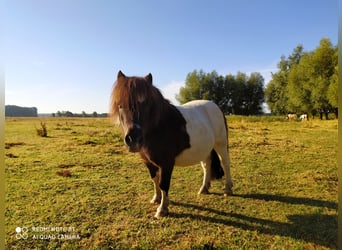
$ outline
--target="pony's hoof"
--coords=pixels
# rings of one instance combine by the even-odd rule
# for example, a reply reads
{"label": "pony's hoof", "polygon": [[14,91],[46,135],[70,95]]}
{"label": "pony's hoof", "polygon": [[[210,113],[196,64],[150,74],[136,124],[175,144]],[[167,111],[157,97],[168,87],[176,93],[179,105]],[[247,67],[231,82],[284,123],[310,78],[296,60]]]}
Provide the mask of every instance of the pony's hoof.
{"label": "pony's hoof", "polygon": [[157,219],[161,219],[160,218],[168,216],[169,212],[168,214],[168,210],[163,210],[161,211],[157,211],[155,215],[153,216]]}
{"label": "pony's hoof", "polygon": [[201,187],[201,188],[198,193],[199,194],[209,194],[209,191],[207,187]]}
{"label": "pony's hoof", "polygon": [[227,190],[229,191],[225,191],[224,194],[225,197],[230,196],[231,196],[233,195],[233,191],[231,190]]}
{"label": "pony's hoof", "polygon": [[160,204],[161,203],[161,199],[153,198],[152,198],[150,202],[152,204]]}

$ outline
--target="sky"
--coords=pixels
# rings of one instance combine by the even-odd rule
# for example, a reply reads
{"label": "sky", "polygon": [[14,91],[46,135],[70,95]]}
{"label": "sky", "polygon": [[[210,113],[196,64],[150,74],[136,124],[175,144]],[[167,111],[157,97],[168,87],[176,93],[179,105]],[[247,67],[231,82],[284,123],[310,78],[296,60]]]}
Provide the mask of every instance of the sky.
{"label": "sky", "polygon": [[54,113],[59,111],[108,113],[109,107],[109,100],[112,87],[120,69],[128,76],[144,76],[151,72],[153,76],[153,84],[161,90],[165,98],[178,105],[175,96],[184,85],[187,74],[194,70],[215,71],[222,75],[235,74],[239,71],[248,75],[253,72],[259,72],[263,75],[266,85],[271,78],[271,72],[276,72],[280,56],[289,56],[298,44],[302,44],[306,52],[315,49],[323,37],[329,38],[333,44],[337,45],[338,29],[338,0],[288,0],[284,1],[264,0],[179,0],[169,1],[147,0],[100,0],[6,0],[4,4],[5,104],[29,107],[37,107],[39,113]]}

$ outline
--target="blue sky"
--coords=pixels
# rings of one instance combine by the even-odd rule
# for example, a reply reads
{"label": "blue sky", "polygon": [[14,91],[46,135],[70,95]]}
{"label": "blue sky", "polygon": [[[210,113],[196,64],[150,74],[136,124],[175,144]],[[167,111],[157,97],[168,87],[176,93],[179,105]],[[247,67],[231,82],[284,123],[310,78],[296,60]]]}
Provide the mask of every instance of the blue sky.
{"label": "blue sky", "polygon": [[39,113],[49,113],[68,110],[75,113],[96,111],[100,113],[108,112],[110,92],[118,71],[122,70],[125,74],[143,76],[151,72],[154,83],[168,99],[175,103],[174,96],[184,83],[187,74],[195,69],[210,72],[214,70],[223,75],[240,71],[246,73],[259,72],[264,76],[266,85],[270,78],[271,72],[275,72],[281,55],[288,56],[298,44],[302,44],[305,50],[311,50],[317,47],[321,38],[328,37],[336,46],[338,31],[338,0],[288,0],[284,1],[264,0],[214,0],[177,0],[173,1],[131,0],[102,1],[88,0],[8,0],[4,2],[5,69],[5,103],[15,105],[37,107]]}

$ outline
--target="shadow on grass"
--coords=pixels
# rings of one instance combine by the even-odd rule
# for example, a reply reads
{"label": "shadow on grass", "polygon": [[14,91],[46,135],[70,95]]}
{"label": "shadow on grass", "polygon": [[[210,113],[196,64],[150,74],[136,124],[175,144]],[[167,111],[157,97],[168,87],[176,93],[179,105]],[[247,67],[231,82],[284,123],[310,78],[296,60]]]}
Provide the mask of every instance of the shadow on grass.
{"label": "shadow on grass", "polygon": [[325,207],[331,209],[336,209],[336,211],[338,207],[337,203],[328,201],[324,201],[315,199],[306,198],[292,197],[276,195],[264,194],[241,194],[243,195],[236,194],[238,195],[233,195],[235,196],[245,198],[255,199],[267,201],[277,201],[286,203],[291,204],[301,204],[309,206],[321,207]]}
{"label": "shadow on grass", "polygon": [[[263,234],[276,235],[288,237],[295,239],[313,243],[322,246],[328,247],[333,249],[337,249],[337,216],[318,213],[310,214],[293,214],[287,215],[289,222],[281,222],[249,216],[232,212],[227,212],[197,205],[171,201],[170,203],[175,206],[180,206],[210,213],[214,216],[207,216],[195,214],[184,214],[170,213],[170,216],[176,218],[190,218],[194,220],[201,220],[235,227],[247,230],[257,231]],[[234,195],[238,197],[270,201],[277,201],[292,204],[301,204],[311,206],[324,207],[332,209],[337,209],[337,203],[306,198],[301,198],[263,194],[249,194],[245,195]]]}

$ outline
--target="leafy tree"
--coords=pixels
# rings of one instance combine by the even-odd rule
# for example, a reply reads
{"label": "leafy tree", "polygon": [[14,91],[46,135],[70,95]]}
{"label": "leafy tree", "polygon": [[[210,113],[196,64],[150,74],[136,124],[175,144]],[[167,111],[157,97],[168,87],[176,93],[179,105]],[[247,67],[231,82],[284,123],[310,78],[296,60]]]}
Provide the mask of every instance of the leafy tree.
{"label": "leafy tree", "polygon": [[306,105],[308,108],[307,112],[315,113],[316,111],[320,113],[322,119],[322,115],[324,112],[327,118],[328,113],[333,107],[329,104],[328,95],[327,95],[330,83],[330,79],[334,73],[334,69],[336,62],[334,60],[335,49],[332,45],[329,39],[323,38],[320,42],[319,46],[313,51],[307,54],[308,56],[304,58],[300,61],[299,65],[302,71],[296,72],[296,74],[305,74],[305,81],[301,82],[302,88],[307,95],[304,96],[305,104],[310,103],[310,105]]}
{"label": "leafy tree", "polygon": [[245,114],[250,115],[254,115],[262,113],[262,104],[264,101],[264,79],[260,73],[254,72],[249,77],[245,84],[246,93],[244,96],[244,100]]}
{"label": "leafy tree", "polygon": [[235,77],[235,81],[233,84],[232,100],[233,102],[233,114],[245,114],[244,109],[245,109],[244,102],[244,96],[246,92],[246,88],[247,76],[245,73],[240,72],[239,71]]}
{"label": "leafy tree", "polygon": [[[299,64],[300,61],[302,56],[303,56],[304,50],[303,46],[300,43],[293,51],[291,55],[288,56],[288,59],[286,64],[287,70],[289,70],[293,67],[292,66]],[[285,66],[284,64],[283,66]]]}
{"label": "leafy tree", "polygon": [[333,64],[335,65],[333,74],[330,78],[330,84],[328,88],[327,95],[329,103],[332,107],[335,114],[336,118],[338,118],[338,77],[338,48],[336,45],[334,49],[335,51],[333,57]]}
{"label": "leafy tree", "polygon": [[295,48],[292,54],[287,59],[283,56],[278,66],[279,70],[274,74],[265,91],[265,95],[266,101],[273,113],[282,114],[289,112],[304,113],[309,113],[314,114],[318,112],[321,116],[325,113],[327,118],[328,112],[333,111],[337,114],[337,48],[332,45],[329,39],[322,38],[319,45],[314,51],[303,52],[303,46],[299,45]]}
{"label": "leafy tree", "polygon": [[202,96],[203,99],[207,99],[211,100],[216,103],[221,107],[224,108],[226,107],[226,94],[224,80],[223,76],[218,75],[217,71],[212,71],[214,72],[209,73],[204,76],[204,81],[205,91]]}
{"label": "leafy tree", "polygon": [[189,101],[192,100],[198,99],[202,99],[201,81],[200,77],[203,73],[202,71],[198,73],[195,69],[194,71],[188,74],[186,78],[185,85],[185,87],[181,87],[179,93],[176,97],[176,98],[180,103],[184,103]]}
{"label": "leafy tree", "polygon": [[63,116],[69,117],[73,117],[74,115],[72,112],[68,111],[64,112],[63,110],[63,114],[65,114]]}
{"label": "leafy tree", "polygon": [[288,97],[286,88],[288,81],[289,65],[289,61],[284,58],[286,57],[282,55],[281,60],[278,64],[278,72],[272,74],[272,79],[268,84],[265,90],[265,96],[266,102],[273,113],[279,115],[283,115],[287,114],[289,110],[288,110],[287,106],[288,102]]}
{"label": "leafy tree", "polygon": [[239,98],[242,94],[242,93],[237,86],[236,81],[234,75],[230,74],[229,74],[224,77],[225,102],[225,107],[223,110],[224,113],[235,114],[236,114],[237,105]]}
{"label": "leafy tree", "polygon": [[181,88],[179,94],[175,97],[181,104],[196,99],[204,99],[211,100],[218,104],[218,105],[224,113],[242,114],[247,115],[254,114],[258,114],[262,112],[262,103],[264,99],[264,89],[263,91],[264,80],[260,73],[252,73],[249,78],[245,73],[238,72],[236,76],[230,75],[224,77],[220,75],[215,71],[209,73],[205,73],[201,70],[199,72],[195,70],[187,75],[185,87]]}
{"label": "leafy tree", "polygon": [[338,105],[338,66],[335,66],[335,71],[330,80],[330,84],[327,93],[327,95],[329,102],[332,107],[337,107]]}
{"label": "leafy tree", "polygon": [[288,103],[287,107],[289,111],[297,113],[301,112],[308,113],[312,111],[313,109],[310,97],[311,97],[310,76],[312,73],[312,68],[309,67],[310,63],[310,53],[304,53],[301,58],[300,62],[297,64],[292,66],[288,76],[288,82],[286,90],[288,95]]}
{"label": "leafy tree", "polygon": [[314,109],[318,110],[325,113],[327,118],[328,113],[333,107],[329,104],[328,95],[327,95],[330,83],[330,79],[334,73],[334,69],[335,65],[334,58],[335,50],[329,39],[324,38],[320,41],[320,45],[317,48],[312,54],[312,61],[313,73],[311,77],[312,85],[312,94],[311,98],[313,103]]}
{"label": "leafy tree", "polygon": [[277,66],[278,67],[278,71],[272,74],[272,79],[268,84],[265,90],[265,96],[266,102],[271,110],[272,114],[284,115],[292,111],[294,105],[289,105],[289,94],[287,88],[290,69],[294,67],[298,64],[300,60],[303,55],[303,45],[298,45],[293,51],[293,52],[287,59],[283,54],[280,61]]}

